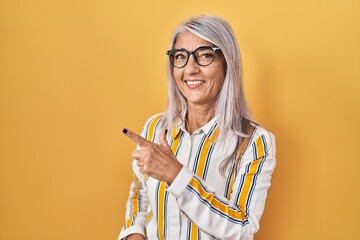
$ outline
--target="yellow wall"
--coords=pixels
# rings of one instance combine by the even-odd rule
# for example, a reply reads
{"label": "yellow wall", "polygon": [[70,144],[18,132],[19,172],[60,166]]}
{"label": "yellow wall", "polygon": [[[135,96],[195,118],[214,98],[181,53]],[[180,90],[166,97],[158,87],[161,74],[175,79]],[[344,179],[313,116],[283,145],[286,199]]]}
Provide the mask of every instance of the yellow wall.
{"label": "yellow wall", "polygon": [[162,1],[53,1],[10,1],[0,0],[0,240],[116,239],[123,222],[125,203],[131,178],[130,154],[135,145],[121,135],[123,126],[138,131],[151,114],[163,111],[166,99],[165,62],[169,38],[176,25],[192,15],[210,13],[222,16],[230,21],[237,35],[242,50],[247,94],[257,120],[277,135],[278,162],[266,208],[256,240],[360,239],[359,222],[360,206],[359,156],[360,90],[360,0],[315,0],[293,1],[286,0],[228,1],[202,0]]}

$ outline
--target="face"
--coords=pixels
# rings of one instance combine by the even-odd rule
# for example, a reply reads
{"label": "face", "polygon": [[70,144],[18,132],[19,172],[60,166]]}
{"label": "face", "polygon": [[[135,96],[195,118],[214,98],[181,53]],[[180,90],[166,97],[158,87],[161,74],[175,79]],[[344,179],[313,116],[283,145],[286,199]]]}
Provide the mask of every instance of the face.
{"label": "face", "polygon": [[[214,107],[218,93],[219,94],[225,78],[225,61],[220,51],[216,50],[214,61],[208,66],[201,66],[197,64],[192,55],[191,54],[187,64],[182,68],[173,68],[173,73],[177,86],[187,101],[188,106],[203,106]],[[173,48],[183,48],[189,51],[193,51],[201,46],[213,46],[215,45],[195,35],[188,31],[185,31],[179,35]]]}

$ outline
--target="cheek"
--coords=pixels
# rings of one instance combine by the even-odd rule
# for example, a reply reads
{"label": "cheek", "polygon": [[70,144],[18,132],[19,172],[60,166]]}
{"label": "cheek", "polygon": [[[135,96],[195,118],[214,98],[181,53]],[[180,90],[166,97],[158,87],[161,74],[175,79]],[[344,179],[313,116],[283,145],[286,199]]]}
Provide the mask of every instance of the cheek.
{"label": "cheek", "polygon": [[177,80],[181,79],[182,75],[180,70],[175,68],[173,70],[173,76],[176,81],[179,81]]}
{"label": "cheek", "polygon": [[[225,73],[223,69],[222,70],[222,66],[218,68],[217,69],[217,70],[212,71],[212,72],[209,76],[213,81],[215,85],[219,85],[222,86],[224,82],[225,78]],[[211,76],[213,77],[210,77]]]}

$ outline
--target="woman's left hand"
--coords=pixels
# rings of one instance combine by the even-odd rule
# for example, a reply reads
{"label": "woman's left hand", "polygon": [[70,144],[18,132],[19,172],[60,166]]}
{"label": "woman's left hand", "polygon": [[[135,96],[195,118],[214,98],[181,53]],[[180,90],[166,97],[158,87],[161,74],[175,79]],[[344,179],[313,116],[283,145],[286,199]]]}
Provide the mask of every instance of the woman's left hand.
{"label": "woman's left hand", "polygon": [[160,135],[159,140],[159,144],[150,142],[145,139],[139,135],[127,129],[123,129],[123,133],[132,140],[140,146],[140,149],[136,150],[132,152],[132,156],[137,162],[140,172],[147,175],[159,180],[165,181],[170,186],[175,178],[182,168],[182,164],[176,159],[170,147],[167,142],[166,138],[166,134],[167,130],[164,130]]}

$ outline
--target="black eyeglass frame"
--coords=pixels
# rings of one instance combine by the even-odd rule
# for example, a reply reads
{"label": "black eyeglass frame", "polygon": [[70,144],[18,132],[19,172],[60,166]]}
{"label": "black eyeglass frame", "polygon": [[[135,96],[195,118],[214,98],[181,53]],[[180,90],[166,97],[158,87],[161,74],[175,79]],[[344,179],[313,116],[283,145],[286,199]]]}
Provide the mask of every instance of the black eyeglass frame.
{"label": "black eyeglass frame", "polygon": [[[221,50],[219,47],[215,46],[200,46],[193,51],[189,51],[183,48],[179,48],[173,49],[166,51],[166,53],[169,57],[170,63],[176,68],[182,68],[186,66],[189,60],[191,54],[192,55],[193,55],[195,61],[198,65],[203,66],[207,66],[211,64],[214,61],[215,57],[214,55],[214,57],[210,63],[204,65],[199,63],[197,58],[195,54],[195,52],[199,50],[200,49],[206,49],[210,48],[211,49],[216,53],[217,50]],[[187,54],[187,59],[183,66],[179,67],[175,66],[172,59],[171,61],[171,59],[172,53],[175,51],[185,51]]]}

